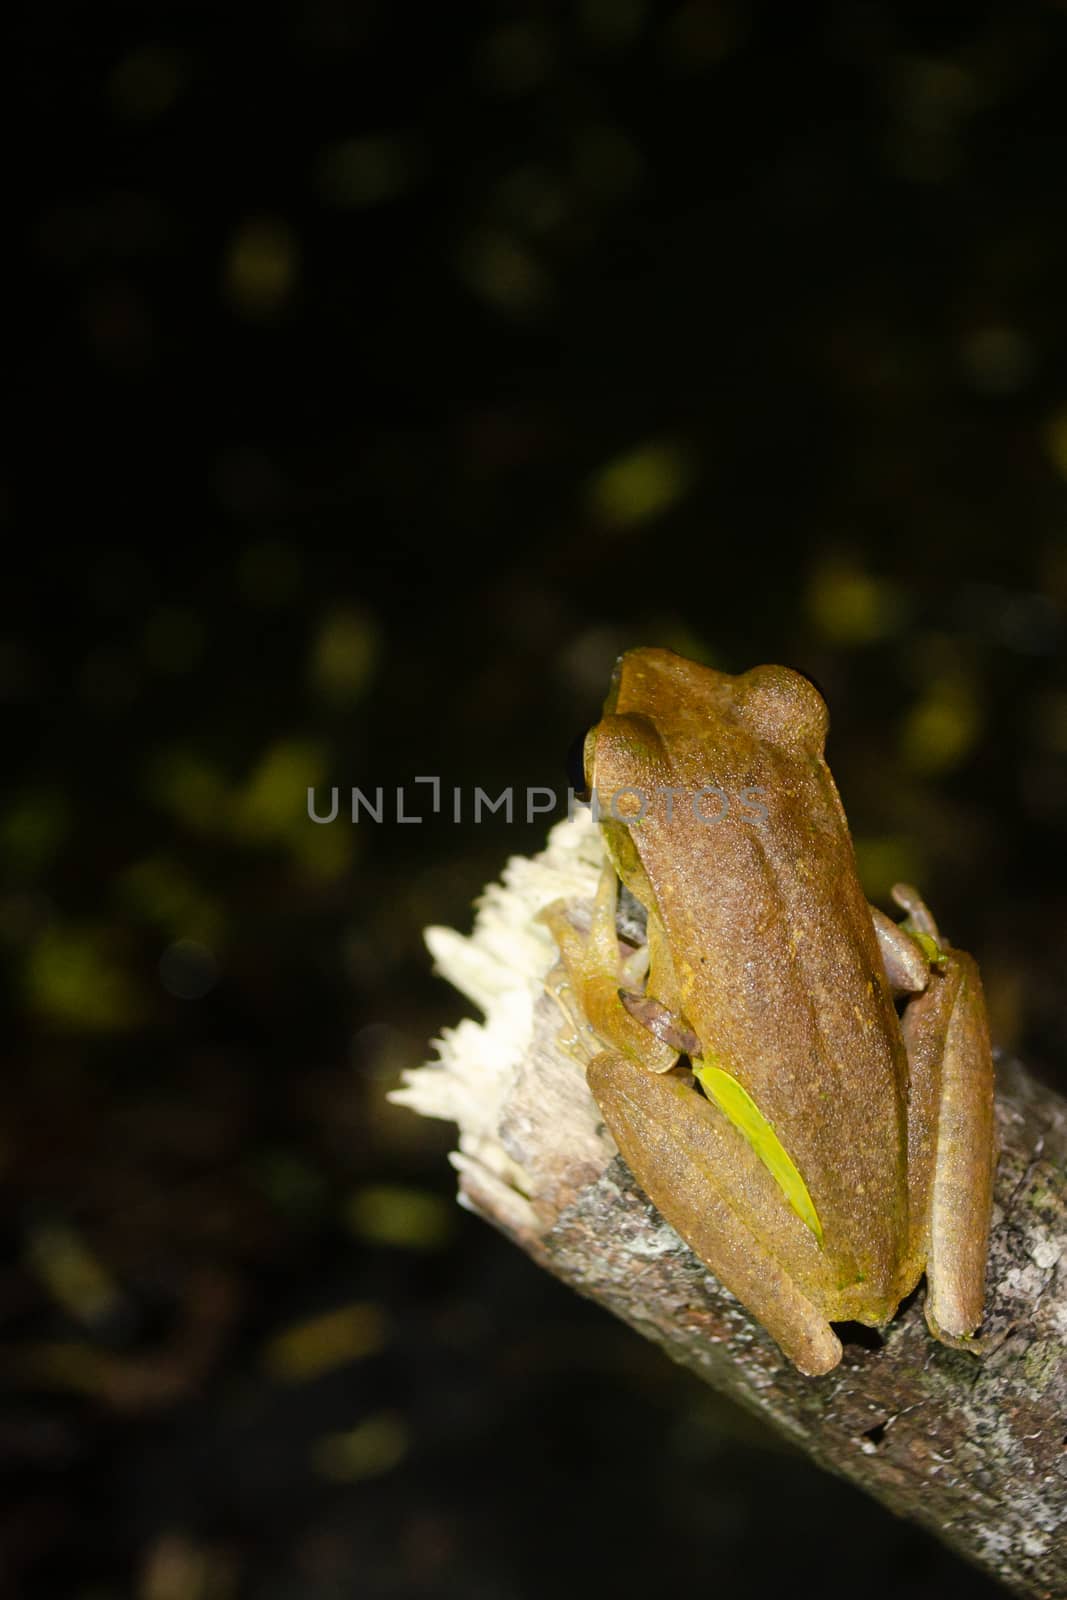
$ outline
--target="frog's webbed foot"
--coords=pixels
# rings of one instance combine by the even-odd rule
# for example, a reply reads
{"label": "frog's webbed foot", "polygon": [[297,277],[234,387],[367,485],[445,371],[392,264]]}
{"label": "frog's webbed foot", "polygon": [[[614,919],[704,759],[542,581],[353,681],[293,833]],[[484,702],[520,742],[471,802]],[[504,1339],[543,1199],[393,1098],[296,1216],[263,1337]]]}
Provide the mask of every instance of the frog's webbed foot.
{"label": "frog's webbed foot", "polygon": [[588,932],[583,934],[571,921],[565,901],[554,902],[538,915],[550,930],[560,949],[560,963],[549,976],[548,986],[576,1030],[581,1045],[577,1052],[586,1060],[607,1045],[655,1072],[669,1071],[685,1046],[672,1012],[643,991],[650,958],[648,945],[635,948],[620,942],[616,928],[617,877],[609,863],[603,870],[595,898]]}

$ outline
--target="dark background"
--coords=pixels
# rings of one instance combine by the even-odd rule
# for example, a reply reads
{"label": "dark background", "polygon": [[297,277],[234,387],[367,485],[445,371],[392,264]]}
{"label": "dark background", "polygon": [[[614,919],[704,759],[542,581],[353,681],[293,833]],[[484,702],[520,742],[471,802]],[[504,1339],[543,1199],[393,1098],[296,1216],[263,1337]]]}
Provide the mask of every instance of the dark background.
{"label": "dark background", "polygon": [[1067,13],[1057,4],[655,5],[629,0],[539,6],[313,2],[275,9],[38,6],[15,27],[6,238],[26,276],[6,301],[28,359],[14,372],[0,682],[7,715],[0,922],[10,1012],[0,1102],[3,1263],[0,1273],[0,1576],[10,1595],[191,1600],[428,1596],[520,1600],[605,1590],[625,1600],[671,1585],[756,1598],[796,1585],[930,1596],[970,1575],[934,1544],[814,1470],[453,1206],[449,1127],[422,1122],[383,1098],[465,1005],[431,973],[419,930],[430,921],[469,928],[471,900],[511,853],[539,847],[544,824],[313,826],[304,809],[308,784],[565,785],[567,749],[596,715],[617,652],[636,643],[665,644],[729,670],[782,660],[816,677],[834,716],[829,749],[872,898],[901,876],[921,883],[949,935],[981,958],[997,1040],[1052,1081],[1064,1052],[1067,511]]}

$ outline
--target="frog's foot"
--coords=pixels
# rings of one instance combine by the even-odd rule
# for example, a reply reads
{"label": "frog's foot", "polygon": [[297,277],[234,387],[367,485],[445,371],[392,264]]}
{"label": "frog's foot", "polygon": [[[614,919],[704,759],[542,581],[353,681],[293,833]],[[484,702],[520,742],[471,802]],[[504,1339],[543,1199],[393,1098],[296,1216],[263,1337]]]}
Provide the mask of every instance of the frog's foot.
{"label": "frog's foot", "polygon": [[926,1320],[929,1330],[939,1342],[952,1348],[965,1351],[978,1358],[986,1353],[987,1340],[970,1335],[954,1335],[938,1324],[931,1310],[930,1297],[928,1292],[925,1310]]}
{"label": "frog's foot", "polygon": [[[554,999],[563,1015],[564,1026],[557,1037],[556,1042],[561,1051],[585,1068],[601,1049],[602,1045],[593,1028],[583,1016],[567,969],[561,960],[557,962],[544,978],[545,991]],[[540,920],[548,922],[547,916],[542,912]]]}
{"label": "frog's foot", "polygon": [[548,986],[572,1024],[580,1041],[577,1051],[586,1060],[607,1044],[656,1073],[671,1069],[684,1045],[672,1040],[669,1011],[642,993],[650,955],[646,946],[635,950],[619,940],[615,925],[617,881],[613,868],[606,864],[599,883],[588,932],[583,935],[570,919],[566,902],[558,901],[544,909],[538,917],[551,931],[560,949],[560,963],[549,976]]}

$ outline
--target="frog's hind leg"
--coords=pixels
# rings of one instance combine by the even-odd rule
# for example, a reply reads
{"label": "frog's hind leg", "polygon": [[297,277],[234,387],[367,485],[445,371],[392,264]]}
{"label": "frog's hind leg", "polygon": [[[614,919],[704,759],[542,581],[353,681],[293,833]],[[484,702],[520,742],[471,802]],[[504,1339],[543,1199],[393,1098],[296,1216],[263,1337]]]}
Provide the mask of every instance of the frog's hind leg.
{"label": "frog's hind leg", "polygon": [[925,1266],[927,1281],[926,1318],[932,1332],[944,1342],[966,1344],[982,1320],[994,1167],[993,1061],[981,983],[976,963],[965,952],[947,949],[942,942],[941,959],[925,991],[910,1001],[900,1021],[909,1060],[908,1154],[911,1263]]}
{"label": "frog's hind leg", "polygon": [[801,1371],[812,1376],[829,1372],[841,1359],[841,1344],[820,1307],[832,1303],[832,1272],[811,1233],[788,1205],[777,1184],[739,1130],[712,1104],[674,1075],[654,1075],[619,1053],[603,1052],[587,1068],[589,1086],[626,1163],[649,1198],[718,1279],[747,1307]]}

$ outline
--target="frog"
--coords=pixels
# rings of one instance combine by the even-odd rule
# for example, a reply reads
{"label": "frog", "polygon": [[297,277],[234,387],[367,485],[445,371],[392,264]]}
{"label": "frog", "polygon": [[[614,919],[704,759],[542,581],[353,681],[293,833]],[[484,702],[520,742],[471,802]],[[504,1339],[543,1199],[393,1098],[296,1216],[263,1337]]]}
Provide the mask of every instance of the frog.
{"label": "frog", "polygon": [[[604,1123],[641,1190],[715,1278],[753,1315],[801,1374],[819,1378],[842,1361],[841,1324],[884,1330],[926,1274],[925,1324],[940,1343],[979,1353],[995,1162],[993,1054],[980,974],[974,957],[948,943],[916,889],[900,883],[891,892],[900,922],[867,902],[843,805],[825,758],[827,703],[810,678],[786,666],[761,666],[731,675],[661,648],[642,647],[620,656],[602,717],[584,740],[584,774],[607,851],[586,927],[563,902],[542,913],[559,950],[553,988],[572,1025],[570,1041]],[[620,937],[616,924],[620,886],[644,909],[646,940]]]}

